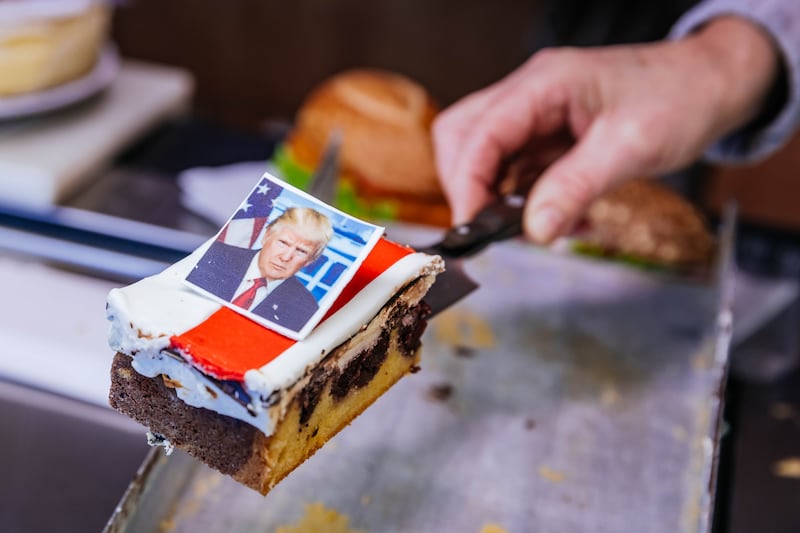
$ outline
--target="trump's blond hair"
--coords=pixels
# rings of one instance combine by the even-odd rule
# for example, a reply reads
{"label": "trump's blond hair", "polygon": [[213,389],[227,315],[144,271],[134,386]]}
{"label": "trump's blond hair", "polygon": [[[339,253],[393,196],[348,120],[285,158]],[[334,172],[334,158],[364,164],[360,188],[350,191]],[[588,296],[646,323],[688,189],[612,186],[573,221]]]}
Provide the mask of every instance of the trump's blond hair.
{"label": "trump's blond hair", "polygon": [[333,235],[333,227],[329,218],[315,209],[308,207],[290,207],[271,222],[266,228],[263,241],[266,242],[274,233],[283,228],[290,228],[302,239],[313,244],[314,250],[309,260],[313,260],[319,256],[327,245]]}

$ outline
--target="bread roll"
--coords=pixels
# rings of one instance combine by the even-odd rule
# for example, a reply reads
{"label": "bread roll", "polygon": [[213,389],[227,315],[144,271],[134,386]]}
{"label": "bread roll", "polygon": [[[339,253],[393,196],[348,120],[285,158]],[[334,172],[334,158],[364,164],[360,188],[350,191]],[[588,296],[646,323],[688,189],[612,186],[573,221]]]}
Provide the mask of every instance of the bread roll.
{"label": "bread roll", "polygon": [[343,72],[324,81],[309,94],[298,111],[295,125],[286,143],[293,158],[304,167],[315,168],[332,133],[338,130],[342,135],[342,146],[340,159],[342,179],[346,187],[351,187],[360,199],[369,204],[387,206],[396,219],[448,226],[450,214],[437,177],[431,133],[431,126],[439,108],[424,87],[408,78],[392,72],[370,69],[357,69]]}
{"label": "bread roll", "polygon": [[664,185],[652,179],[638,179],[624,183],[604,195],[592,203],[586,215],[586,227],[578,233],[577,239],[606,254],[623,256],[653,264],[679,269],[705,267],[711,262],[715,246],[714,239],[702,214],[688,201]]}

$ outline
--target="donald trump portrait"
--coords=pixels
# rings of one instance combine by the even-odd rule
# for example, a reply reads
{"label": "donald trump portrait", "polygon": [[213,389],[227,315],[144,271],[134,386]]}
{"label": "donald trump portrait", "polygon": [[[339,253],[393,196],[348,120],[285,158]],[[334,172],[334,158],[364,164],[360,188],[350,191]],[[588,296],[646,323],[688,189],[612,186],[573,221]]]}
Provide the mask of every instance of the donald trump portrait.
{"label": "donald trump portrait", "polygon": [[318,257],[323,251],[334,234],[332,224],[327,216],[310,207],[289,207],[267,225],[263,233],[260,250],[231,245],[219,239],[214,241],[187,278],[189,282],[236,306],[292,331],[300,331],[320,307],[317,301],[295,274]]}

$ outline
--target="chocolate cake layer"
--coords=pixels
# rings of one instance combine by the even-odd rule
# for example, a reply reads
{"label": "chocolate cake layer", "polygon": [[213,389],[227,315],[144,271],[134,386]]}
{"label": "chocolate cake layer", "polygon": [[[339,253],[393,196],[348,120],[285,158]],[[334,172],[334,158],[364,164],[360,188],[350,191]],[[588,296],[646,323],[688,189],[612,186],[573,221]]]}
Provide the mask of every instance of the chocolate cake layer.
{"label": "chocolate cake layer", "polygon": [[118,353],[114,358],[111,371],[112,381],[109,398],[109,402],[112,407],[146,426],[153,432],[164,436],[173,444],[227,475],[231,475],[240,470],[250,458],[254,442],[260,433],[256,428],[239,420],[219,414],[206,409],[189,406],[178,398],[173,387],[168,386],[169,380],[162,377],[150,378],[141,375],[132,368],[130,357]]}

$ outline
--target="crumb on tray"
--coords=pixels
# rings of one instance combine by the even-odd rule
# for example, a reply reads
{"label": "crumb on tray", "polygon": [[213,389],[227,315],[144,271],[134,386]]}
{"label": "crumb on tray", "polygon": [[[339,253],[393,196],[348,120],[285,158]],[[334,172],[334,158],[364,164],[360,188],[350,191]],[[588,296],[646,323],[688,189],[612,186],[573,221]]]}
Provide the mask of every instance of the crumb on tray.
{"label": "crumb on tray", "polygon": [[324,504],[317,502],[306,504],[306,510],[305,514],[295,525],[281,526],[277,528],[276,533],[367,533],[362,530],[351,529],[349,523],[349,517],[333,509],[328,509]]}
{"label": "crumb on tray", "polygon": [[483,525],[479,533],[507,533],[507,530],[501,526],[497,524],[492,523],[488,523]]}
{"label": "crumb on tray", "polygon": [[446,401],[453,395],[454,389],[452,385],[448,383],[438,383],[440,384],[435,384],[430,387],[427,394],[428,398],[435,401]]}
{"label": "crumb on tray", "polygon": [[549,481],[554,483],[558,483],[563,482],[566,476],[563,472],[552,469],[546,465],[542,465],[539,470],[540,476]]}

